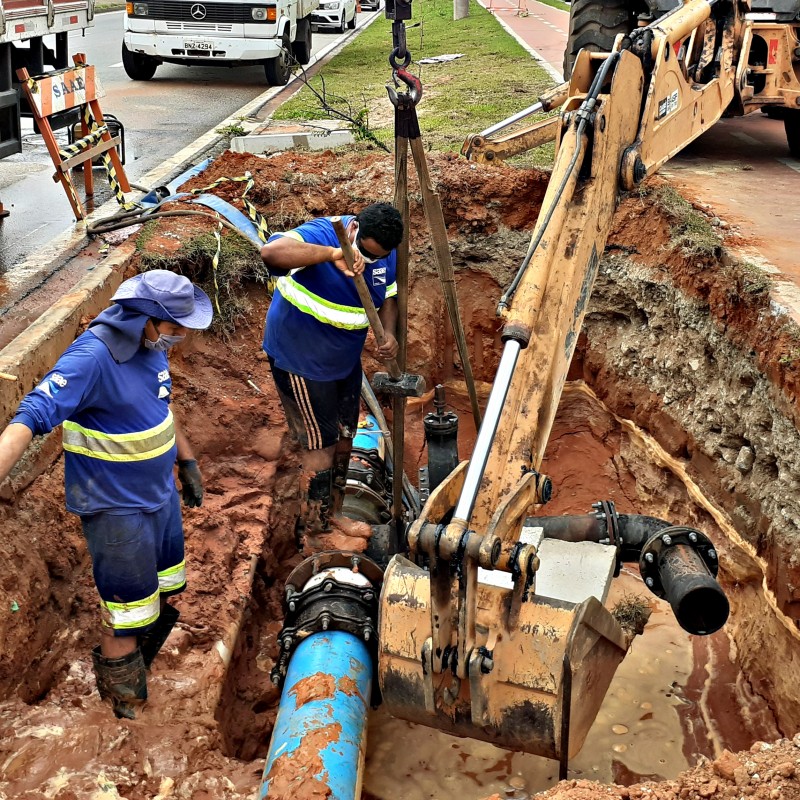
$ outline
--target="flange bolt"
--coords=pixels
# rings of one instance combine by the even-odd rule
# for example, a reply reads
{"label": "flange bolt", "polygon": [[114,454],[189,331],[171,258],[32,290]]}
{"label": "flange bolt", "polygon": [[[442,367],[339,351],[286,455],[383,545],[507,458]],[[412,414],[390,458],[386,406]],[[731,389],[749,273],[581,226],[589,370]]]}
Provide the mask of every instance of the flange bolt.
{"label": "flange bolt", "polygon": [[671,546],[672,544],[672,540],[671,536],[665,534],[665,535],[662,536],[662,541],[665,546]]}
{"label": "flange bolt", "polygon": [[652,564],[654,561],[654,554],[649,552],[645,554],[645,561],[648,563]]}
{"label": "flange bolt", "polygon": [[652,589],[654,585],[654,579],[650,577],[646,577],[645,582],[648,587],[648,588]]}

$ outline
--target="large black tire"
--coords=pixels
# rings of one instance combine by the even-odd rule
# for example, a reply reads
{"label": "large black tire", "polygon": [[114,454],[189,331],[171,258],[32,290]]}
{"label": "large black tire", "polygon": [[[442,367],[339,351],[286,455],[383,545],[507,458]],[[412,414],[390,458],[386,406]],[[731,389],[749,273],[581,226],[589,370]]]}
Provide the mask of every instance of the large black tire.
{"label": "large black tire", "polygon": [[594,52],[609,52],[618,33],[627,34],[636,27],[636,10],[632,0],[573,0],[570,9],[570,19],[568,39],[564,57],[564,79],[570,78],[575,59],[579,51],[584,48]]}
{"label": "large black tire", "polygon": [[784,118],[784,123],[789,151],[793,158],[800,159],[800,111],[794,110],[790,110]]}
{"label": "large black tire", "polygon": [[130,52],[123,42],[122,49],[122,60],[124,69],[129,78],[138,81],[147,81],[153,78],[159,64],[157,60],[149,56]]}
{"label": "large black tire", "polygon": [[294,57],[299,64],[305,65],[310,62],[312,55],[312,28],[309,17],[298,19],[296,39],[292,44],[292,52]]}
{"label": "large black tire", "polygon": [[288,33],[285,32],[282,38],[281,52],[279,56],[266,61],[264,67],[266,79],[269,85],[276,86],[281,86],[286,85],[291,74],[292,59],[291,50],[291,44],[289,40]]}
{"label": "large black tire", "polygon": [[347,24],[348,29],[352,30],[356,28],[356,22],[357,12],[355,7],[354,5],[353,15],[351,19]]}

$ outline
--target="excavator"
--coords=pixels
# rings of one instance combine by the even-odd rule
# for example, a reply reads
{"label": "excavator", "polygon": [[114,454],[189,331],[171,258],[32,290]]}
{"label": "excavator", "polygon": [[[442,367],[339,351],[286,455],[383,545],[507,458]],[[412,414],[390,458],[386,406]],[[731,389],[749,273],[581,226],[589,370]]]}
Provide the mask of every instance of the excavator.
{"label": "excavator", "polygon": [[[320,797],[359,798],[368,707],[379,702],[395,717],[559,761],[562,778],[569,760],[579,751],[636,630],[626,629],[604,604],[608,587],[624,562],[636,562],[648,590],[668,601],[680,625],[697,636],[713,633],[727,621],[729,604],[716,579],[719,558],[713,543],[702,531],[650,517],[618,514],[612,501],[600,500],[584,515],[549,517],[542,512],[553,486],[540,467],[620,193],[635,190],[643,180],[723,117],[762,110],[784,119],[791,153],[800,148],[800,4],[795,0],[689,0],[668,9],[658,0],[638,9],[625,0],[575,0],[566,59],[569,80],[544,94],[533,107],[466,140],[464,155],[489,164],[555,139],[555,162],[531,241],[517,274],[499,299],[503,349],[471,457],[460,464],[453,456],[452,428],[441,397],[426,422],[430,472],[422,503],[409,494],[404,546],[379,558],[340,552],[315,555],[295,569],[287,584],[287,614],[272,680],[284,690],[265,770],[261,797],[283,797],[290,785],[321,783]],[[355,440],[348,490],[357,517],[379,524],[382,507],[371,517],[363,509],[387,481],[379,447],[365,428]],[[508,134],[503,132],[533,113],[558,110],[558,114]],[[307,687],[329,675],[329,687],[315,703]],[[387,427],[379,418],[369,418],[373,434]]]}

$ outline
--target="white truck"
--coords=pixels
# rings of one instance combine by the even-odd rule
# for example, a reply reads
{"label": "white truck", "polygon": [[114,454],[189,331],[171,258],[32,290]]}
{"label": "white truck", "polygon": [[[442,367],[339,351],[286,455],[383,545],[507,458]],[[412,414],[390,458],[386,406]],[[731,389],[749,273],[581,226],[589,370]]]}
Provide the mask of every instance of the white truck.
{"label": "white truck", "polygon": [[[95,0],[0,0],[0,159],[22,150],[20,117],[29,113],[25,101],[21,100],[15,71],[24,66],[32,76],[52,70],[64,69],[71,66],[68,51],[68,32],[82,30],[93,25]],[[52,128],[61,128],[78,120],[78,111],[73,109],[51,119]],[[54,50],[46,45],[44,39],[47,35],[56,37]]]}
{"label": "white truck", "polygon": [[288,81],[294,61],[307,65],[311,58],[312,43],[311,14],[319,4],[319,0],[271,0],[242,2],[238,0],[127,0],[122,55],[123,67],[132,80],[150,80],[163,62],[187,65],[240,65],[263,64],[267,82],[271,85],[284,85]]}

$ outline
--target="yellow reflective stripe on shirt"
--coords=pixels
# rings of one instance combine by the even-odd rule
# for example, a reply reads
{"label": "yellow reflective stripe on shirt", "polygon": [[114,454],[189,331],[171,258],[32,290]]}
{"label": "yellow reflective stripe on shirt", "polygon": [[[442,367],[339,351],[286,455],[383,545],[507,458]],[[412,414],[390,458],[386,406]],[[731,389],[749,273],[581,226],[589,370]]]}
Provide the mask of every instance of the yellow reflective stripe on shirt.
{"label": "yellow reflective stripe on shirt", "polygon": [[101,605],[105,613],[102,614],[104,624],[116,630],[121,630],[144,627],[156,621],[160,613],[160,589],[148,597],[142,600],[124,603],[101,600]]}
{"label": "yellow reflective stripe on shirt", "polygon": [[385,296],[387,299],[391,297],[397,296],[398,292],[397,284],[398,283],[394,282],[386,288]]}
{"label": "yellow reflective stripe on shirt", "polygon": [[320,322],[339,328],[350,330],[364,329],[369,326],[368,318],[364,309],[357,306],[347,306],[333,303],[313,293],[289,276],[283,276],[277,282],[277,288],[284,299],[299,310],[312,316]]}
{"label": "yellow reflective stripe on shirt", "polygon": [[175,566],[158,572],[159,589],[163,592],[176,590],[182,588],[186,583],[186,568],[185,559]]}
{"label": "yellow reflective stripe on shirt", "polygon": [[66,451],[106,461],[121,462],[133,462],[153,459],[169,451],[176,443],[173,416],[171,410],[167,408],[167,415],[164,421],[158,425],[145,431],[120,434],[111,434],[86,428],[71,421],[65,421],[63,425],[63,446]]}

